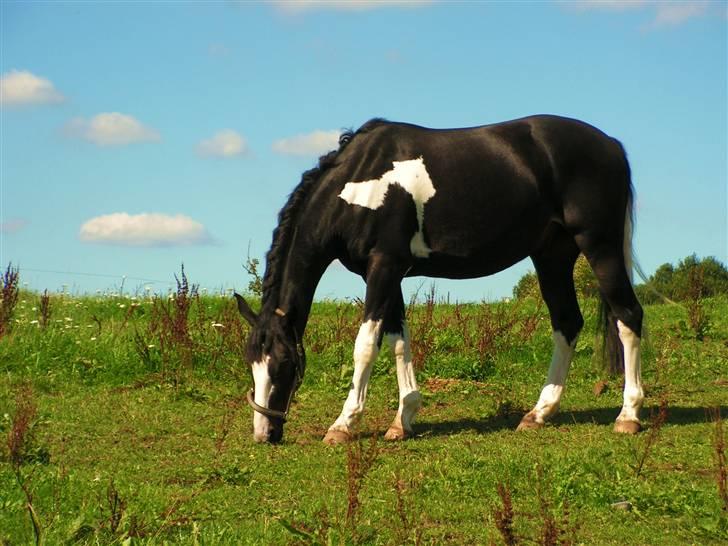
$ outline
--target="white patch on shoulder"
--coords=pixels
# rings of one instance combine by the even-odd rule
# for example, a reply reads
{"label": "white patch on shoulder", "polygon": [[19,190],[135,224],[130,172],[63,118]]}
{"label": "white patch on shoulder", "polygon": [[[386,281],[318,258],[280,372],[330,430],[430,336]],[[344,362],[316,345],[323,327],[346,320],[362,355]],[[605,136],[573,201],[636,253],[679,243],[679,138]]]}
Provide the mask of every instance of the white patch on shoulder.
{"label": "white patch on shoulder", "polygon": [[393,162],[393,169],[384,173],[379,179],[346,183],[338,197],[353,205],[357,205],[375,210],[382,206],[390,185],[395,183],[412,195],[415,204],[419,229],[414,235],[410,243],[411,252],[415,256],[425,258],[429,256],[431,250],[425,243],[423,234],[424,208],[425,203],[435,195],[436,191],[424,164],[423,157],[417,159]]}

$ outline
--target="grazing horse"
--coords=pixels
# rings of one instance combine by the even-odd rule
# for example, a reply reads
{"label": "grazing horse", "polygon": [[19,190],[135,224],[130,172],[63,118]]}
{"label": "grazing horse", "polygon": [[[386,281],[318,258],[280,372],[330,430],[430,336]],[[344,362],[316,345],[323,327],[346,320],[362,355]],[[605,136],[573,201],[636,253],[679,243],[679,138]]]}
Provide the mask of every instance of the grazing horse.
{"label": "grazing horse", "polygon": [[371,368],[385,339],[394,352],[399,390],[399,409],[384,438],[394,440],[412,436],[412,424],[421,402],[413,367],[401,285],[403,277],[422,276],[457,279],[489,276],[530,256],[552,321],[554,350],[546,382],[534,407],[521,419],[518,429],[537,429],[557,411],[577,339],[583,323],[573,284],[573,266],[582,252],[596,275],[603,302],[607,344],[625,371],[624,403],[613,430],[631,434],[640,430],[639,413],[644,398],[640,378],[640,341],[643,312],[631,284],[632,189],[629,165],[621,143],[584,122],[556,116],[540,115],[502,123],[462,129],[432,129],[375,119],[340,137],[338,149],[320,158],[317,167],[306,172],[281,211],[266,260],[261,310],[257,315],[237,293],[238,309],[252,326],[247,351],[255,386],[247,397],[254,411],[254,440],[279,443],[292,397],[303,379],[306,361],[302,342],[316,286],[328,265],[336,259],[367,282],[363,319],[354,346],[354,377],[342,411],[323,439],[330,444],[348,441],[363,412]]}

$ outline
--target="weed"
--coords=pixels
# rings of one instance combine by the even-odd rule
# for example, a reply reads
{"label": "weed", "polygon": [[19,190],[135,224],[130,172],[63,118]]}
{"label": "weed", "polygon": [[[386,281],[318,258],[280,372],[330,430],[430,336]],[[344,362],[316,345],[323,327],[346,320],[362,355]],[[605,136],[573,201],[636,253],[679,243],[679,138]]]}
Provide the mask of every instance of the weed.
{"label": "weed", "polygon": [[227,404],[220,421],[215,438],[215,456],[216,460],[219,459],[225,446],[225,442],[230,433],[236,417],[240,409],[240,405],[238,401],[232,401]]}
{"label": "weed", "polygon": [[347,446],[347,500],[346,523],[347,528],[356,536],[356,526],[361,503],[360,498],[361,491],[365,478],[373,465],[379,453],[379,448],[376,435],[372,435],[368,448],[365,449],[360,435],[356,441],[350,442]]}
{"label": "weed", "polygon": [[434,284],[430,284],[430,289],[425,298],[424,307],[420,313],[414,313],[418,294],[416,293],[412,296],[407,311],[407,320],[411,334],[411,347],[413,362],[417,369],[423,369],[430,356],[434,351],[435,345],[435,334],[439,326],[434,322],[434,311],[436,300],[436,289]]}
{"label": "weed", "polygon": [[29,386],[25,385],[18,389],[15,400],[16,404],[15,411],[7,441],[8,457],[14,473],[16,481],[25,496],[26,505],[33,529],[36,546],[43,544],[43,528],[33,502],[33,491],[30,483],[32,472],[24,476],[23,465],[32,460],[33,446],[33,433],[37,415],[37,409],[32,390]]}
{"label": "weed", "polygon": [[51,304],[50,297],[47,290],[44,290],[43,294],[40,297],[38,306],[40,314],[40,318],[39,323],[40,327],[44,329],[48,327],[51,317]]}
{"label": "weed", "polygon": [[112,478],[109,482],[106,493],[107,506],[109,513],[109,515],[106,521],[112,534],[116,534],[125,511],[126,507],[126,502],[121,497],[115,486]]}
{"label": "weed", "polygon": [[408,483],[403,479],[398,470],[394,475],[394,481],[393,485],[396,498],[396,511],[399,521],[399,525],[395,525],[395,539],[397,544],[405,544],[409,542],[415,545],[422,545],[423,534],[423,530],[418,524],[416,512],[407,500],[407,491],[413,487],[413,482]]}
{"label": "weed", "polygon": [[666,396],[664,394],[660,400],[659,408],[656,415],[653,410],[650,429],[644,442],[641,452],[636,453],[636,462],[633,468],[635,473],[635,477],[639,477],[643,469],[645,463],[658,438],[663,425],[666,423],[668,416],[668,405]]}
{"label": "weed", "polygon": [[499,482],[496,487],[497,492],[503,506],[494,508],[492,512],[496,526],[506,546],[514,546],[518,544],[518,539],[514,529],[514,511],[512,501],[512,496],[510,487],[502,482]]}
{"label": "weed", "polygon": [[0,277],[2,280],[2,287],[0,305],[0,338],[9,332],[13,313],[19,297],[19,268],[12,268],[12,263],[9,263],[5,271]]}
{"label": "weed", "polygon": [[255,258],[251,258],[248,251],[248,257],[242,267],[251,278],[248,283],[248,291],[250,294],[259,298],[262,297],[263,289],[263,280],[258,271],[259,265],[259,260]]}
{"label": "weed", "polygon": [[188,318],[192,300],[197,296],[198,286],[194,284],[190,286],[182,264],[180,278],[175,273],[176,292],[166,299],[158,296],[154,298],[149,326],[151,333],[157,337],[162,358],[162,373],[164,380],[173,380],[175,385],[180,385],[182,370],[192,368],[193,344],[188,323]]}
{"label": "weed", "polygon": [[688,322],[696,340],[702,341],[709,332],[712,326],[711,320],[704,301],[706,287],[704,266],[698,265],[689,270],[688,274],[687,285],[684,296],[688,314]]}
{"label": "weed", "polygon": [[538,542],[541,546],[570,546],[575,543],[574,537],[575,533],[575,529],[570,520],[569,504],[567,498],[563,499],[562,507],[560,517],[554,516],[554,510],[544,491],[544,481],[543,469],[539,463],[536,467],[537,478],[536,485],[537,500],[539,507],[539,512],[541,519],[541,527]]}
{"label": "weed", "polygon": [[728,513],[728,465],[726,461],[725,444],[725,440],[723,428],[723,422],[720,412],[720,407],[715,407],[710,409],[709,414],[714,424],[713,437],[713,448],[716,468],[715,479],[723,511]]}

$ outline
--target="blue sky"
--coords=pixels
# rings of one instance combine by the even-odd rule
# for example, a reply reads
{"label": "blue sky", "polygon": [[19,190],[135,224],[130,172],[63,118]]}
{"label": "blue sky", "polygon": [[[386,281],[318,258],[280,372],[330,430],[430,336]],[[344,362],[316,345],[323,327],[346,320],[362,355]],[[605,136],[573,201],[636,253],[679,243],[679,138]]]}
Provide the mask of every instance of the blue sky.
{"label": "blue sky", "polygon": [[[727,19],[725,2],[467,2],[302,2],[294,3],[13,2],[2,0],[0,17],[2,93],[0,128],[0,264],[19,264],[23,281],[35,289],[108,290],[119,286],[125,274],[127,290],[147,285],[164,292],[183,261],[190,280],[210,289],[245,288],[248,279],[241,266],[247,254],[262,259],[269,245],[278,210],[300,177],[335,140],[338,129],[357,127],[373,116],[437,127],[473,126],[539,113],[553,113],[587,120],[623,142],[630,157],[637,196],[636,253],[646,272],[694,253],[728,260],[727,179]],[[471,281],[437,281],[438,292],[461,301],[508,296],[515,281],[532,266],[528,260],[497,276]],[[362,297],[363,282],[335,264],[325,275],[316,297]],[[422,285],[422,278],[405,281],[407,293]]]}

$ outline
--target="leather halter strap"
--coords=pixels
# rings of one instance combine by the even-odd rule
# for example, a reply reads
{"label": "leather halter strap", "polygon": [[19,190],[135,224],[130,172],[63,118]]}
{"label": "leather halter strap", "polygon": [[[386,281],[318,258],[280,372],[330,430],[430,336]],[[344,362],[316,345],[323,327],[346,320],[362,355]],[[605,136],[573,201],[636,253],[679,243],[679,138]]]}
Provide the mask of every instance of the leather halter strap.
{"label": "leather halter strap", "polygon": [[254,399],[254,389],[250,389],[247,395],[247,401],[250,406],[257,412],[262,414],[268,417],[278,418],[285,422],[287,417],[288,407],[284,413],[284,411],[280,411],[267,408],[256,403]]}

